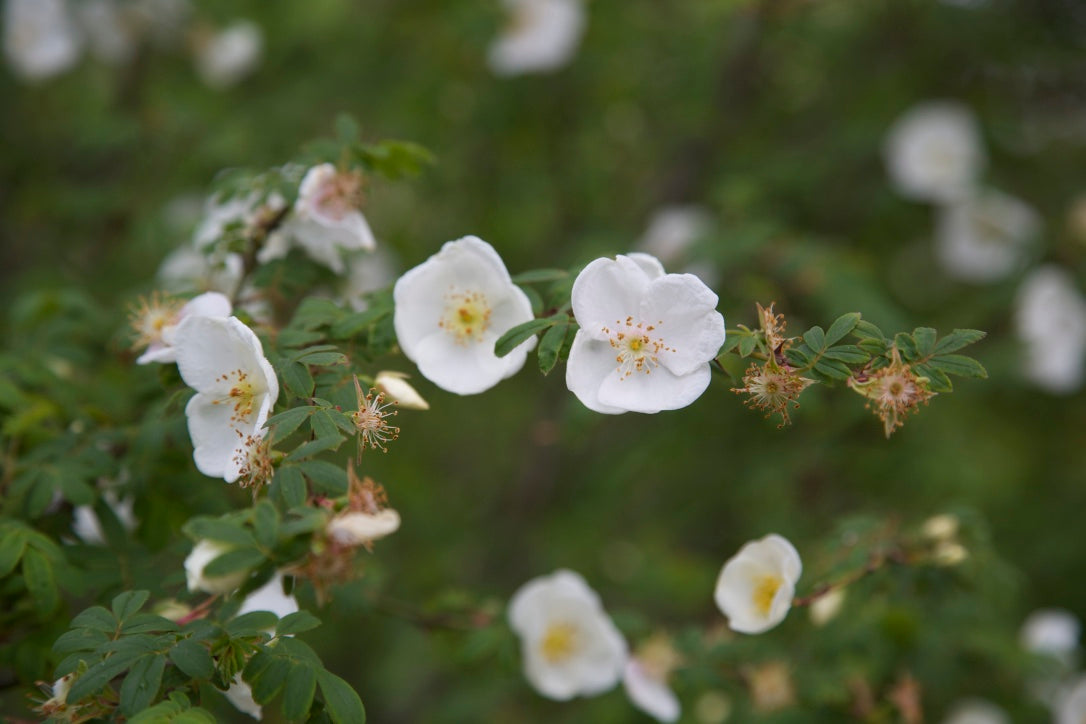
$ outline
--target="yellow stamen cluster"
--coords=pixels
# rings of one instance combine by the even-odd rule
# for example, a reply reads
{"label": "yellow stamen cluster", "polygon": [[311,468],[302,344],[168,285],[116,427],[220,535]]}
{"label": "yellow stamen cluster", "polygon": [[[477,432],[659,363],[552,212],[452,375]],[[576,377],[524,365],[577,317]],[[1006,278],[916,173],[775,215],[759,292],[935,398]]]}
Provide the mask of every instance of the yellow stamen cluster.
{"label": "yellow stamen cluster", "polygon": [[268,439],[262,436],[246,435],[241,449],[235,453],[234,461],[239,467],[238,486],[245,488],[253,488],[254,492],[272,479],[274,468],[271,460]]}
{"label": "yellow stamen cluster", "polygon": [[936,393],[930,390],[928,378],[917,376],[909,364],[902,362],[897,346],[891,348],[891,364],[878,370],[871,372],[865,370],[848,379],[848,386],[869,400],[865,404],[883,421],[885,434],[888,439],[893,432],[904,424],[904,419],[907,414],[917,412],[920,404],[926,404]]}
{"label": "yellow stamen cluster", "polygon": [[457,344],[465,345],[469,342],[480,342],[489,326],[492,311],[484,293],[477,291],[463,291],[446,294],[446,303],[443,314],[438,325],[453,337]]}
{"label": "yellow stamen cluster", "polygon": [[611,347],[618,351],[615,359],[622,379],[626,379],[636,372],[649,374],[660,365],[659,356],[662,352],[675,352],[676,350],[666,345],[661,337],[651,336],[663,322],[659,321],[654,325],[639,321],[635,323],[631,315],[624,320],[616,320],[614,328],[604,326],[601,331],[608,336]]}
{"label": "yellow stamen cluster", "polygon": [[384,393],[371,389],[368,394],[363,393],[359,380],[354,377],[358,410],[350,415],[358,432],[358,458],[366,448],[377,449],[387,453],[387,443],[398,438],[400,428],[389,425],[386,418],[397,415],[398,411],[392,408],[396,405],[396,401],[386,402]]}
{"label": "yellow stamen cluster", "polygon": [[775,597],[783,582],[781,577],[773,575],[764,575],[755,584],[752,595],[755,608],[761,616],[765,616],[769,615]]}
{"label": "yellow stamen cluster", "polygon": [[220,404],[227,403],[233,406],[233,413],[231,417],[231,422],[244,423],[252,416],[254,409],[254,404],[257,391],[249,378],[249,374],[240,368],[218,376],[216,382],[232,385],[225,398],[212,400],[212,404]]}
{"label": "yellow stamen cluster", "polygon": [[556,622],[548,626],[539,642],[539,649],[544,659],[550,664],[559,664],[567,660],[575,654],[579,647],[579,631],[574,625],[564,622]]}
{"label": "yellow stamen cluster", "polygon": [[744,387],[731,389],[734,393],[750,395],[745,403],[750,409],[766,411],[766,419],[777,413],[781,418],[778,429],[790,424],[789,406],[799,408],[798,397],[814,380],[797,375],[786,365],[779,365],[773,360],[761,365],[753,363],[746,372],[743,378]]}
{"label": "yellow stamen cluster", "polygon": [[171,299],[156,291],[148,298],[143,296],[132,308],[129,315],[130,323],[136,334],[136,338],[133,344],[133,349],[139,349],[162,341],[162,333],[165,327],[176,323],[177,317],[184,304],[182,300]]}

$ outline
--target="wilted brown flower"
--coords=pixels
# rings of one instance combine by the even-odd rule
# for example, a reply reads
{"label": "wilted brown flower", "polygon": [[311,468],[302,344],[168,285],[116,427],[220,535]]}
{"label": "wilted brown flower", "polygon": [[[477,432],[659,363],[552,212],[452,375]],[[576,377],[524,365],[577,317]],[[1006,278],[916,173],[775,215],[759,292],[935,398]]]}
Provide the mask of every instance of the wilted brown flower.
{"label": "wilted brown flower", "polygon": [[883,421],[885,434],[887,438],[899,427],[903,426],[905,415],[911,412],[915,413],[921,403],[926,404],[930,398],[938,394],[930,390],[928,378],[917,376],[909,365],[902,361],[898,350],[895,345],[891,350],[891,364],[873,372],[863,371],[848,379],[847,385],[867,399],[867,407],[874,410],[875,414]]}

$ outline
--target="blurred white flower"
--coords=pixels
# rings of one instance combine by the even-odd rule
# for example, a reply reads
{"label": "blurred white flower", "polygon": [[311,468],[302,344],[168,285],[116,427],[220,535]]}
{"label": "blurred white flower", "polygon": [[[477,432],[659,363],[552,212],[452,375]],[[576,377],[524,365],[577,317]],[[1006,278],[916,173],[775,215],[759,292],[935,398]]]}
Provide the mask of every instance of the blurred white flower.
{"label": "blurred white flower", "polygon": [[76,6],[77,17],[85,35],[90,53],[97,59],[107,64],[118,65],[129,61],[135,53],[139,40],[136,18],[122,9],[117,0],[80,0]]}
{"label": "blurred white flower", "polygon": [[489,48],[488,63],[493,73],[503,76],[554,71],[570,62],[576,52],[586,24],[586,14],[582,0],[503,0],[509,15],[509,23]]}
{"label": "blurred white flower", "polygon": [[1086,675],[1080,675],[1062,692],[1058,700],[1054,712],[1054,724],[1082,724],[1086,719]]}
{"label": "blurred white flower", "polygon": [[683,260],[685,254],[692,244],[707,235],[712,226],[712,217],[705,208],[694,205],[673,205],[660,208],[652,216],[644,233],[636,246],[637,250],[654,256],[664,265],[671,265]]}
{"label": "blurred white flower", "polygon": [[430,406],[426,400],[406,381],[408,376],[403,373],[385,370],[377,373],[374,383],[375,388],[400,407],[405,409],[428,410]]}
{"label": "blurred white flower", "polygon": [[925,537],[935,541],[951,541],[955,539],[958,533],[960,526],[960,522],[958,518],[951,514],[940,514],[927,519],[923,524],[921,531]]}
{"label": "blurred white flower", "polygon": [[1036,610],[1029,615],[1020,629],[1019,638],[1023,648],[1030,652],[1050,656],[1071,665],[1078,649],[1081,632],[1081,622],[1075,615],[1067,610],[1051,608]]}
{"label": "blurred white flower", "polygon": [[1025,348],[1024,373],[1029,380],[1051,393],[1068,395],[1082,386],[1086,352],[1086,300],[1078,290],[1071,275],[1059,266],[1047,265],[1033,270],[1023,281],[1018,291],[1015,318],[1016,331]]}
{"label": "blurred white flower", "polygon": [[3,42],[4,52],[15,73],[28,82],[33,82],[46,79],[64,72],[77,64],[82,47],[82,38],[71,16],[67,0],[5,0],[3,21]]}
{"label": "blurred white flower", "polygon": [[970,111],[960,104],[948,102],[928,102],[912,108],[897,120],[889,131],[884,148],[885,159],[891,179],[901,194],[914,199],[939,202],[949,202],[965,198],[973,188],[984,162],[984,152],[975,119]]}
{"label": "blurred white flower", "polygon": [[572,310],[580,327],[571,346],[566,373],[566,385],[589,410],[616,415],[628,411],[650,413],[681,408],[693,403],[710,384],[710,363],[725,340],[723,316],[715,310],[719,298],[695,276],[687,274],[665,274],[661,263],[650,255],[637,253],[612,259],[600,258],[590,263],[577,277],[572,288]]}
{"label": "blurred white flower", "polygon": [[254,192],[247,195],[222,199],[216,195],[209,196],[204,203],[203,217],[193,233],[193,244],[197,249],[205,250],[220,240],[231,230],[235,230],[244,235],[251,234],[256,227],[279,214],[286,206],[286,200],[278,193],[263,194],[258,192]]}
{"label": "blurred white flower", "polygon": [[259,25],[249,20],[237,20],[225,28],[200,40],[196,49],[195,62],[198,73],[205,84],[214,89],[221,90],[234,86],[255,71],[261,62],[263,49],[263,31]]}
{"label": "blurred white flower", "polygon": [[[92,545],[105,545],[105,536],[99,518],[92,505],[81,505],[75,507],[73,512],[72,531],[85,543]],[[106,489],[102,493],[102,498],[114,513],[124,529],[129,532],[134,531],[138,524],[134,512],[134,499],[130,496],[120,499],[114,491]]]}
{"label": "blurred white flower", "polygon": [[442,389],[462,395],[481,393],[520,370],[536,341],[533,336],[500,359],[494,352],[495,341],[511,328],[533,319],[530,301],[524,292],[513,283],[501,258],[490,244],[473,236],[444,244],[439,252],[400,277],[394,288],[394,324],[400,346],[405,356],[417,364],[421,374]]}
{"label": "blurred white flower", "polygon": [[681,705],[676,695],[668,685],[667,681],[671,671],[682,661],[667,636],[654,636],[638,649],[637,653],[627,661],[623,674],[623,684],[628,697],[638,708],[661,722],[675,722],[681,714]]}
{"label": "blurred white flower", "polygon": [[950,276],[972,282],[991,282],[1004,278],[1017,270],[1025,263],[1030,243],[1036,239],[1041,229],[1040,216],[1023,201],[993,189],[984,189],[959,201],[940,208],[936,228],[936,256],[942,267]]}
{"label": "blurred white flower", "polygon": [[784,619],[791,608],[795,585],[802,573],[802,564],[797,551],[789,541],[775,533],[747,543],[725,564],[718,579],[715,591],[715,601],[722,612],[728,617],[730,629],[744,633],[760,633],[774,627]]}
{"label": "blurred white flower", "polygon": [[339,514],[330,519],[326,527],[326,532],[330,538],[340,544],[352,547],[364,545],[393,533],[399,529],[401,521],[399,514],[391,508],[385,508],[374,512],[358,511],[350,511]]}
{"label": "blurred white flower", "polygon": [[845,588],[835,588],[814,600],[809,606],[809,615],[813,624],[820,627],[825,625],[840,613],[846,598]]}
{"label": "blurred white flower", "polygon": [[262,428],[278,396],[279,386],[273,368],[264,357],[261,344],[255,333],[234,317],[188,317],[178,326],[174,339],[178,368],[184,382],[197,391],[185,408],[197,468],[206,475],[234,482],[251,466],[253,454],[259,454],[265,432]]}
{"label": "blurred white flower", "polygon": [[598,694],[615,686],[622,676],[627,660],[627,647],[624,639],[604,610],[598,596],[576,572],[560,570],[550,575],[536,578],[523,585],[514,595],[509,604],[508,614],[511,627],[520,637],[525,675],[538,692],[551,699],[566,700],[578,695],[588,696]]}
{"label": "blurred white flower", "polygon": [[397,276],[397,265],[386,249],[381,246],[372,252],[350,254],[346,262],[346,271],[338,295],[341,301],[347,304],[355,311],[365,311],[369,305],[363,295],[386,288],[394,282]]}
{"label": "blurred white flower", "polygon": [[152,362],[167,363],[176,362],[176,351],[173,345],[178,327],[184,319],[198,316],[227,318],[232,312],[231,303],[227,297],[217,292],[207,292],[193,298],[179,308],[176,314],[165,316],[161,314],[150,304],[145,304],[140,311],[146,311],[135,320],[140,332],[140,341],[148,344],[147,349],[137,360],[137,364],[147,364]]}
{"label": "blurred white flower", "polygon": [[299,606],[294,596],[283,593],[283,574],[277,571],[267,583],[252,592],[245,598],[235,616],[239,616],[256,611],[265,611],[273,613],[279,618],[283,618],[298,611]]}
{"label": "blurred white flower", "polygon": [[942,724],[1010,724],[1011,720],[1004,710],[989,701],[978,699],[967,699],[958,702],[952,706]]}
{"label": "blurred white flower", "polygon": [[211,594],[229,594],[238,588],[248,575],[248,570],[236,571],[226,575],[214,577],[208,577],[204,575],[204,570],[209,563],[223,554],[231,550],[229,545],[209,540],[199,540],[184,562],[188,589],[190,592],[201,591]]}
{"label": "blurred white flower", "polygon": [[376,248],[376,240],[365,218],[360,211],[363,179],[359,173],[339,170],[331,162],[309,168],[299,187],[299,195],[294,207],[294,215],[283,232],[295,239],[311,258],[342,275],[346,270],[342,253],[361,250],[371,251]]}
{"label": "blurred white flower", "polygon": [[241,672],[237,672],[234,677],[230,686],[223,694],[235,708],[257,720],[262,720],[262,707],[254,701],[251,687],[243,681]]}

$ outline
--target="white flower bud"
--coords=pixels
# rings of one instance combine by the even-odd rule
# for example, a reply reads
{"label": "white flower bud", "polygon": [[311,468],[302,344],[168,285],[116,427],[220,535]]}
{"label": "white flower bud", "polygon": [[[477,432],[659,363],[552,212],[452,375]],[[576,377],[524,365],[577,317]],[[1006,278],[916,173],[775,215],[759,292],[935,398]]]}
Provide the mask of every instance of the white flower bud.
{"label": "white flower bud", "polygon": [[385,370],[377,373],[374,384],[377,389],[385,394],[387,398],[396,402],[399,406],[407,409],[428,410],[430,406],[426,400],[406,381],[407,375],[403,373]]}
{"label": "white flower bud", "polygon": [[232,546],[209,540],[200,540],[184,562],[188,587],[189,591],[202,591],[212,594],[225,594],[230,593],[237,589],[248,575],[248,570],[238,571],[223,576],[213,577],[206,577],[203,572],[207,564],[230,550]]}

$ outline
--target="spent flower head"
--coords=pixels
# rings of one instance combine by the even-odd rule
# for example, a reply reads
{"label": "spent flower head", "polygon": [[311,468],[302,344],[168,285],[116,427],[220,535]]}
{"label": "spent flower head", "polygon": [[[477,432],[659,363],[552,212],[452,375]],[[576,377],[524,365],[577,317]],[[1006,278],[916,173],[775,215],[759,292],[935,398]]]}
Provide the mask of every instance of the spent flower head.
{"label": "spent flower head", "polygon": [[743,377],[744,387],[731,389],[734,393],[750,395],[744,402],[750,409],[764,411],[767,419],[774,414],[779,414],[781,419],[778,428],[782,428],[791,423],[788,407],[799,408],[798,396],[816,380],[799,376],[785,363],[779,365],[772,358],[764,364],[752,363]]}
{"label": "spent flower head", "polygon": [[355,388],[358,409],[350,415],[358,432],[358,458],[360,459],[364,449],[368,448],[387,452],[387,443],[398,438],[400,427],[388,425],[387,418],[397,415],[398,411],[392,408],[397,404],[396,400],[386,402],[386,394],[373,389],[364,394],[357,375],[353,379]]}
{"label": "spent flower head", "polygon": [[884,431],[887,438],[899,427],[904,424],[904,419],[907,414],[917,412],[920,404],[926,404],[936,393],[930,390],[928,378],[916,375],[909,364],[903,362],[897,347],[893,346],[891,350],[891,364],[874,371],[862,370],[847,380],[848,386],[867,399],[866,406],[874,411],[884,424]]}

